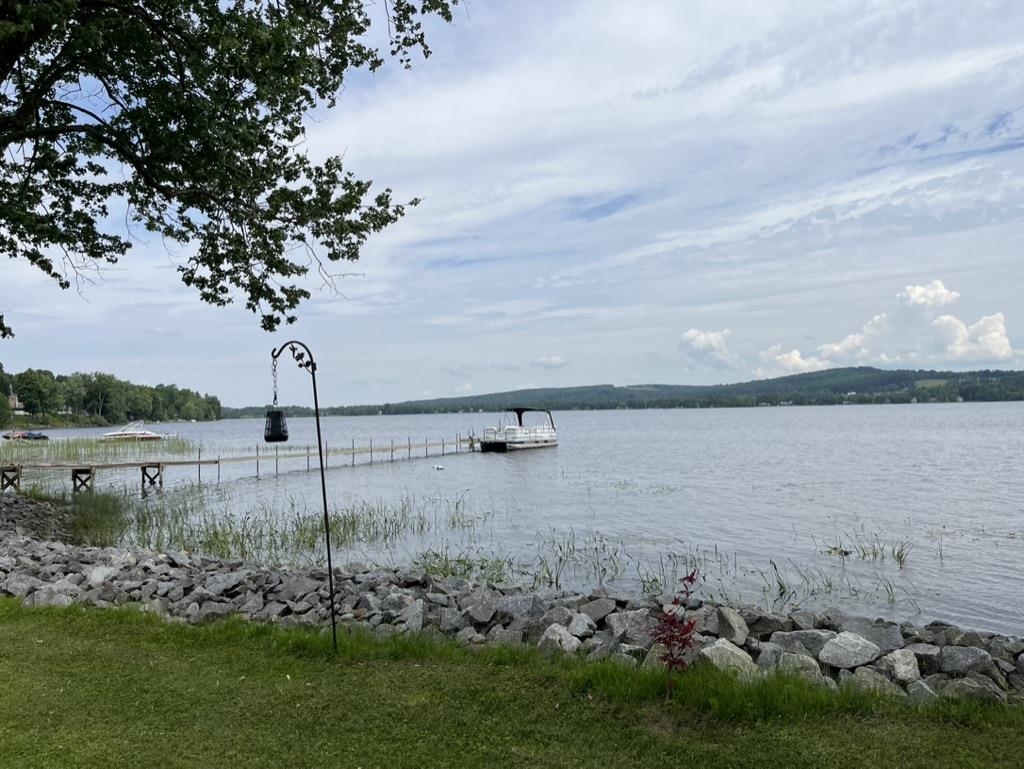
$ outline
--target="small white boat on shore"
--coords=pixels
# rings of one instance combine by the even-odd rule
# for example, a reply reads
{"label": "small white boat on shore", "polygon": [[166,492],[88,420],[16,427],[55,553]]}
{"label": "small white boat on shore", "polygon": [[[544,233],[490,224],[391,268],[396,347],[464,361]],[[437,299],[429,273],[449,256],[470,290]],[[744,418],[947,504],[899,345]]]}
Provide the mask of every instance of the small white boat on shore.
{"label": "small white boat on shore", "polygon": [[148,441],[159,440],[176,437],[170,434],[163,434],[154,432],[143,428],[144,422],[140,421],[136,421],[128,424],[118,430],[106,433],[100,436],[99,440],[106,441]]}
{"label": "small white boat on shore", "polygon": [[[480,441],[480,449],[484,452],[499,452],[503,453],[516,450],[557,446],[557,433],[550,410],[545,409],[524,407],[515,407],[508,411],[514,415],[515,421],[505,426],[487,427]],[[524,414],[537,414],[545,416],[546,420],[539,424],[524,424]]]}

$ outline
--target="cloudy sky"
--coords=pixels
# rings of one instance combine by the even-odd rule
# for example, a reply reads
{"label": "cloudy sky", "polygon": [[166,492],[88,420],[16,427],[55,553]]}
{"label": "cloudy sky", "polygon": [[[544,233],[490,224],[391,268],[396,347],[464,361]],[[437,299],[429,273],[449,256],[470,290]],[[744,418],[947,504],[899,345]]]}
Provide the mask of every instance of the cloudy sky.
{"label": "cloudy sky", "polygon": [[[242,307],[208,308],[175,277],[176,258],[143,234],[134,252],[79,294],[61,291],[26,265],[4,264],[0,308],[18,335],[0,345],[5,370],[103,371],[144,384],[171,383],[216,395],[227,405],[263,404],[270,396],[269,350],[291,337],[306,341],[318,359],[322,402],[333,405],[383,402],[540,386],[731,382],[852,364],[923,368],[1022,368],[1024,354],[1024,6],[1014,2],[678,2],[674,0],[470,0],[451,27],[431,25],[434,56],[407,72],[397,66],[349,80],[337,110],[310,123],[309,150],[315,157],[343,153],[350,169],[423,204],[370,244],[339,284],[341,295],[316,290],[294,326],[269,336]],[[281,393],[286,403],[310,401],[298,371]]]}

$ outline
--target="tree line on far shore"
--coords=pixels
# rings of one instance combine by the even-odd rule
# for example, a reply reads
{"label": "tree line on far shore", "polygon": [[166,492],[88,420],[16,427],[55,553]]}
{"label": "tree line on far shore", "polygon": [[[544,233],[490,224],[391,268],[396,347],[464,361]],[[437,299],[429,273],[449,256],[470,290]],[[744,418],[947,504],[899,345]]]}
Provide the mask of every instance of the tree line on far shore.
{"label": "tree line on far shore", "polygon": [[[642,385],[621,387],[610,385],[532,389],[471,396],[365,405],[328,407],[320,409],[323,415],[360,415],[425,413],[494,412],[517,406],[529,406],[559,410],[734,407],[994,401],[1024,401],[1024,371],[985,370],[962,372],[919,370],[884,370],[871,367],[847,367],[796,375],[731,384],[704,386],[680,385]],[[223,418],[263,417],[264,405],[241,408],[223,407]],[[291,416],[310,416],[314,411],[308,407],[285,407]]]}
{"label": "tree line on far shore", "polygon": [[[76,373],[69,375],[55,375],[49,370],[28,369],[18,374],[7,374],[0,363],[0,426],[6,426],[16,420],[42,425],[101,425],[118,424],[136,420],[150,421],[189,420],[203,421],[221,419],[222,409],[219,398],[171,385],[150,386],[134,384],[104,373]],[[15,416],[9,396],[13,394],[25,416]]]}

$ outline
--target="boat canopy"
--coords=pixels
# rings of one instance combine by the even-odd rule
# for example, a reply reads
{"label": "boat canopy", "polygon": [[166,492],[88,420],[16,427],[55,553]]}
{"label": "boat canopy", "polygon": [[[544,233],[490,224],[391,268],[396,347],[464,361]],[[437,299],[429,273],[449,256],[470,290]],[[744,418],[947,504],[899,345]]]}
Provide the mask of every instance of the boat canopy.
{"label": "boat canopy", "polygon": [[553,419],[550,410],[542,408],[528,407],[513,407],[508,410],[516,415],[517,423],[521,428],[523,425],[523,414],[529,412],[537,412],[546,414],[552,427],[554,427]]}

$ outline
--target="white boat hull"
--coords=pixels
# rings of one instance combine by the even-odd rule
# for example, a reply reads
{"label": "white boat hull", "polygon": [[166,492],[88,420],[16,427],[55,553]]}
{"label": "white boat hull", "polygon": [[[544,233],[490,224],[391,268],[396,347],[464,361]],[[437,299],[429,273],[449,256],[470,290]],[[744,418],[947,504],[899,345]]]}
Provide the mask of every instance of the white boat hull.
{"label": "white boat hull", "polygon": [[534,427],[524,427],[510,426],[503,429],[488,428],[480,442],[481,452],[492,452],[505,453],[513,451],[557,446],[557,433],[555,428],[546,426]]}

